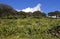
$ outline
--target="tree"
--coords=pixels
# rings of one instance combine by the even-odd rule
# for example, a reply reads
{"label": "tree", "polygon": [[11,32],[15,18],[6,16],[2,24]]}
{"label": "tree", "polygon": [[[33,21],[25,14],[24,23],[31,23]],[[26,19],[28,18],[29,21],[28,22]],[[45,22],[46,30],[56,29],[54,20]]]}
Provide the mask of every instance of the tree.
{"label": "tree", "polygon": [[33,15],[35,18],[46,17],[46,14],[42,12],[38,11],[35,11],[34,13],[33,11]]}
{"label": "tree", "polygon": [[16,12],[12,7],[6,4],[0,4],[0,17],[12,17]]}
{"label": "tree", "polygon": [[50,12],[49,11],[48,16],[52,16],[50,17],[55,16],[56,16],[56,18],[60,17],[60,12],[58,11],[53,11],[55,12]]}
{"label": "tree", "polygon": [[26,12],[26,17],[32,17],[32,12]]}
{"label": "tree", "polygon": [[26,13],[22,11],[21,11],[17,13],[18,16],[22,18],[26,18]]}

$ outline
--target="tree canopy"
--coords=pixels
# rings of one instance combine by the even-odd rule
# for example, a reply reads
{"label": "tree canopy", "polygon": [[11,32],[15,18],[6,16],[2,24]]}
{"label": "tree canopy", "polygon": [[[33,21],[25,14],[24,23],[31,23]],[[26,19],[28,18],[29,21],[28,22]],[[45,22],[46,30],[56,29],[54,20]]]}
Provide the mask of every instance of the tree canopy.
{"label": "tree canopy", "polygon": [[[32,13],[33,12],[24,12],[22,11],[18,12],[10,6],[6,4],[0,4],[0,18],[3,18],[1,17],[6,18],[16,18],[20,17],[24,18],[29,17],[39,18],[46,17],[46,13],[40,11],[36,11]],[[60,17],[60,11],[56,11],[52,12],[50,12],[49,11],[48,16],[56,16],[56,18]]]}
{"label": "tree canopy", "polygon": [[48,16],[56,16],[56,18],[60,17],[60,12],[58,11],[53,11],[55,12],[50,12],[49,11]]}

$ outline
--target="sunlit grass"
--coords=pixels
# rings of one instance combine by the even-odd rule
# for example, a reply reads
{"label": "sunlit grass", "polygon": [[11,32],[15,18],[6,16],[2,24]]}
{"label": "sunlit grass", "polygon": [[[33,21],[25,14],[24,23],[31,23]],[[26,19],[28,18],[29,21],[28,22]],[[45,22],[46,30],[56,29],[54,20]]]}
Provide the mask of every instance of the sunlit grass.
{"label": "sunlit grass", "polygon": [[43,32],[53,27],[54,26],[58,26],[59,25],[60,27],[60,19],[56,19],[44,18],[38,18],[40,19],[34,18],[27,18],[21,19],[23,18],[20,18],[16,19],[0,19],[0,39],[60,39],[60,38],[54,37],[50,35],[45,35],[47,34]]}

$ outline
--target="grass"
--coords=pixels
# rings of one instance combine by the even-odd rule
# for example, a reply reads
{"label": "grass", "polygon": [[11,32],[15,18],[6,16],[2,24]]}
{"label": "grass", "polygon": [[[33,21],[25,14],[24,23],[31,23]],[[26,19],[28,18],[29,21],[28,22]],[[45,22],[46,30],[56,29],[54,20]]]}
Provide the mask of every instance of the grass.
{"label": "grass", "polygon": [[0,19],[0,39],[60,39],[60,38],[55,37],[50,34],[48,35],[45,33],[43,32],[55,26],[60,26],[60,19],[56,19],[46,18],[38,18],[40,19],[34,18],[27,18],[21,19],[23,18],[20,18],[16,19]]}

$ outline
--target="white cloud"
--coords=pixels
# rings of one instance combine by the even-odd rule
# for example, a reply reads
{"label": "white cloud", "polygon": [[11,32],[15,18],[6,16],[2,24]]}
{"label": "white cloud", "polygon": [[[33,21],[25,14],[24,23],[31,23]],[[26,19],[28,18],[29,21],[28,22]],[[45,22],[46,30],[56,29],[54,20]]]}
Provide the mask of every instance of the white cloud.
{"label": "white cloud", "polygon": [[16,10],[19,11],[29,12],[40,11],[41,11],[41,4],[36,4],[38,5],[32,8],[29,7],[21,10]]}
{"label": "white cloud", "polygon": [[15,11],[19,11],[18,12],[22,10],[15,9],[17,10]]}

